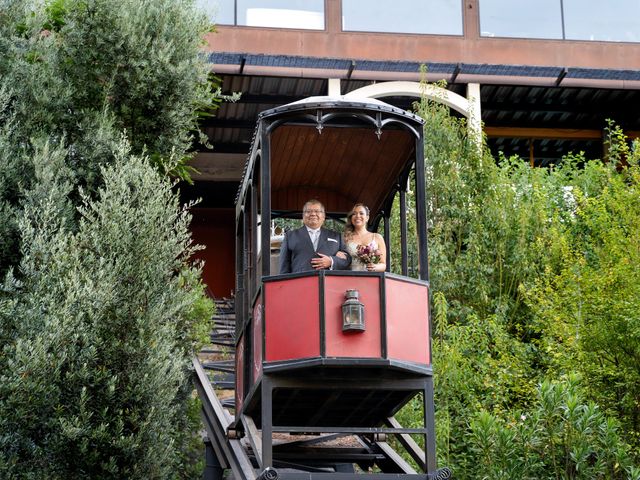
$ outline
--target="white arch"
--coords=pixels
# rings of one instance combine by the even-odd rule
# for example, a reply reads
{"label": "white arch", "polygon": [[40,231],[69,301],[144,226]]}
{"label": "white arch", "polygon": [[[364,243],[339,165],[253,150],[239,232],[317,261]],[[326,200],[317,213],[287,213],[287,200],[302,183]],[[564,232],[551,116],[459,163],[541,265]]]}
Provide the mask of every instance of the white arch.
{"label": "white arch", "polygon": [[407,81],[391,81],[372,84],[350,92],[343,97],[347,98],[351,97],[362,98],[380,98],[392,96],[407,96],[420,98],[423,94],[428,98],[446,105],[467,117],[470,133],[475,137],[477,142],[481,142],[480,93],[479,84],[469,84],[467,90],[468,99],[444,88],[433,85]]}
{"label": "white arch", "polygon": [[417,82],[403,81],[392,81],[372,84],[350,92],[344,97],[375,98],[379,98],[393,96],[411,96],[420,97],[425,94],[429,99],[443,103],[464,115],[468,117],[469,107],[469,101],[460,95],[440,87],[430,84],[421,84]]}

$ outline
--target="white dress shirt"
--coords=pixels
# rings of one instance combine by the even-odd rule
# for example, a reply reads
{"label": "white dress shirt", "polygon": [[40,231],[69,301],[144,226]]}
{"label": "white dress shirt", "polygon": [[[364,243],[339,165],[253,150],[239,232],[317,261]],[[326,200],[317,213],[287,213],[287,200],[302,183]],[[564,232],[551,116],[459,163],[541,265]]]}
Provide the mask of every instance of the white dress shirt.
{"label": "white dress shirt", "polygon": [[[317,251],[320,236],[321,230],[320,228],[316,229],[312,229],[308,227],[307,226],[307,230],[313,245],[314,250]],[[331,266],[330,264],[329,270],[333,270],[333,258],[329,257],[331,261]]]}
{"label": "white dress shirt", "polygon": [[307,226],[307,230],[310,236],[314,249],[315,250],[317,251],[320,233],[320,229],[312,229],[308,227]]}

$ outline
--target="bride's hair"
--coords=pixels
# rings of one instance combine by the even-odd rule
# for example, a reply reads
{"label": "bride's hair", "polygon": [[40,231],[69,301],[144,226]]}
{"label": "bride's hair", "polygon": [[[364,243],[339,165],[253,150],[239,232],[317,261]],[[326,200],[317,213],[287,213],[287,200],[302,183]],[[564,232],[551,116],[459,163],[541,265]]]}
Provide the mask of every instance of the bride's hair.
{"label": "bride's hair", "polygon": [[362,203],[356,203],[352,208],[347,217],[344,233],[345,240],[349,238],[355,233],[355,228],[352,223],[352,219],[354,212],[356,208],[361,207],[366,211],[367,216],[370,216],[370,211],[368,207]]}

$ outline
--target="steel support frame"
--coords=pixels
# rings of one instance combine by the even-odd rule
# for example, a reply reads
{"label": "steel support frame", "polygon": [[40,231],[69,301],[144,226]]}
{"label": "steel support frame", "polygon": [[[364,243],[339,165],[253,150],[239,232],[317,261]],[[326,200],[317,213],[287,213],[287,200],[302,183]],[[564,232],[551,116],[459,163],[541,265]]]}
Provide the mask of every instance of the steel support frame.
{"label": "steel support frame", "polygon": [[202,414],[205,427],[213,452],[222,468],[231,468],[234,473],[234,478],[238,480],[255,480],[257,476],[239,440],[228,439],[227,429],[232,422],[214,392],[204,370],[197,359],[193,359],[193,364],[195,371],[195,385],[202,404]]}
{"label": "steel support frame", "polygon": [[[273,425],[273,390],[280,388],[317,388],[321,383],[312,379],[289,378],[263,373],[260,386],[261,400],[261,415],[262,427],[260,443],[261,456],[256,455],[258,464],[261,470],[274,467],[273,444],[273,432],[299,433],[306,432],[333,434],[352,434],[359,435],[394,434],[407,438],[412,433],[423,434],[425,439],[425,452],[421,457],[415,450],[415,442],[408,450],[409,454],[416,459],[426,475],[403,473],[410,478],[435,478],[436,473],[435,442],[435,427],[433,415],[434,408],[433,393],[433,380],[431,376],[414,377],[381,382],[373,379],[348,379],[349,389],[364,389],[378,388],[382,390],[403,390],[423,393],[423,428],[411,429],[401,427],[395,420],[388,419],[385,423],[388,427],[333,427]],[[340,478],[360,478],[355,474],[339,473]],[[300,476],[294,476],[285,478],[311,478],[311,474]],[[344,384],[345,379],[335,379],[336,384]],[[329,474],[313,473],[313,478]],[[324,378],[321,384],[326,387],[328,379]],[[399,464],[394,458],[388,457],[390,461]],[[385,446],[379,450],[386,455]],[[337,473],[332,473],[330,478],[336,478]],[[381,474],[375,478],[388,478]],[[406,448],[407,442],[399,442]],[[390,478],[398,478],[394,473]]]}

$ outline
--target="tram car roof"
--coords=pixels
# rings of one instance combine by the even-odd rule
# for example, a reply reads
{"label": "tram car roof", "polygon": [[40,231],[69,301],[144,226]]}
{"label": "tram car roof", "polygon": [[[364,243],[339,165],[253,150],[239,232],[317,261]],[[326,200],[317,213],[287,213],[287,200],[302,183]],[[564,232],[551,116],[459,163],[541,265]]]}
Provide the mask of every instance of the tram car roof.
{"label": "tram car roof", "polygon": [[395,192],[405,184],[411,168],[415,161],[416,144],[423,141],[423,119],[414,114],[372,98],[312,97],[264,111],[259,115],[249,158],[247,162],[237,201],[239,209],[245,199],[249,184],[260,185],[259,172],[262,161],[269,159],[271,187],[271,210],[273,216],[298,217],[302,206],[308,199],[315,198],[323,202],[329,215],[339,217],[349,211],[353,204],[360,202],[370,207],[372,220],[384,212],[388,215]]}

